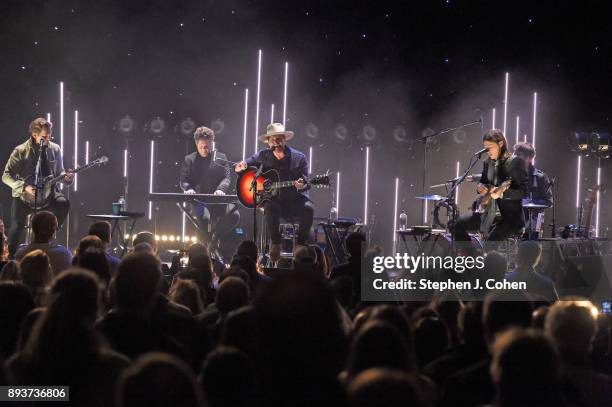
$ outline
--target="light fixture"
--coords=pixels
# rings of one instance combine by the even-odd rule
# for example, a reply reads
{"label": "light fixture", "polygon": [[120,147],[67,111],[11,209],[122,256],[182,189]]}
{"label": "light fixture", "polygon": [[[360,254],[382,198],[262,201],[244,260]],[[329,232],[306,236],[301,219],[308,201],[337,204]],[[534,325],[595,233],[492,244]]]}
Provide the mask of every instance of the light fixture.
{"label": "light fixture", "polygon": [[334,129],[333,134],[335,142],[339,144],[347,143],[348,142],[350,137],[349,132],[346,126],[342,124],[338,124]]}
{"label": "light fixture", "polygon": [[125,136],[130,136],[135,132],[136,128],[136,121],[127,115],[118,120],[115,129],[120,135]]}
{"label": "light fixture", "polygon": [[159,117],[155,117],[155,118],[145,125],[145,131],[154,137],[159,138],[161,138],[162,135],[165,130],[166,126],[166,124],[164,120]]}
{"label": "light fixture", "polygon": [[175,130],[176,132],[181,134],[186,137],[192,137],[194,132],[196,128],[196,124],[192,119],[188,117],[179,122],[176,126]]}
{"label": "light fixture", "polygon": [[361,131],[360,136],[363,142],[370,145],[376,141],[378,137],[377,131],[376,128],[371,125],[368,124],[363,127]]}
{"label": "light fixture", "polygon": [[304,132],[306,136],[309,140],[318,140],[319,138],[319,128],[314,123],[310,123],[306,125]]}
{"label": "light fixture", "polygon": [[224,121],[223,121],[220,119],[215,119],[211,124],[211,128],[215,134],[215,135],[219,135],[224,132],[225,125]]}
{"label": "light fixture", "polygon": [[604,158],[610,158],[610,133],[596,131],[591,134],[591,151],[602,156]]}

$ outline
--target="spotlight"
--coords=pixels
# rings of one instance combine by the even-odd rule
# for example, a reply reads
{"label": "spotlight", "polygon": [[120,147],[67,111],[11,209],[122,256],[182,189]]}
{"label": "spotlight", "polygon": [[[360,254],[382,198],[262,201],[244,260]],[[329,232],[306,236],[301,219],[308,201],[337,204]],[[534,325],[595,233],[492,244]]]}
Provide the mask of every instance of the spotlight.
{"label": "spotlight", "polygon": [[455,143],[459,144],[463,144],[466,142],[467,138],[467,134],[465,130],[461,129],[459,129],[453,133],[453,139]]}
{"label": "spotlight", "polygon": [[307,138],[311,140],[315,140],[319,139],[319,129],[315,124],[311,123],[309,123],[305,128],[305,134]]}
{"label": "spotlight", "polygon": [[377,131],[374,127],[370,125],[367,125],[362,128],[361,133],[361,137],[362,139],[365,143],[370,144],[376,141],[377,139]]}
{"label": "spotlight", "polygon": [[145,127],[145,131],[157,138],[160,138],[166,127],[165,121],[159,117],[156,117],[150,121]]}
{"label": "spotlight", "polygon": [[215,119],[211,124],[211,129],[214,131],[215,135],[218,135],[222,133],[225,127],[225,122],[220,119]]}
{"label": "spotlight", "polygon": [[610,134],[606,132],[600,132],[596,131],[591,134],[591,148],[593,152],[601,155],[606,158],[609,158],[610,154]]}
{"label": "spotlight", "polygon": [[169,241],[173,242],[175,241],[175,237],[174,235],[170,235],[169,237]]}
{"label": "spotlight", "polygon": [[590,149],[589,147],[591,140],[591,134],[587,132],[574,132],[568,137],[567,141],[571,151],[573,151],[588,154]]}
{"label": "spotlight", "polygon": [[344,143],[348,141],[349,139],[349,133],[347,127],[342,124],[338,124],[335,128],[334,131],[333,136],[334,134],[334,140],[338,143]]}
{"label": "spotlight", "polygon": [[168,236],[166,235],[162,235],[161,238],[162,241],[166,241],[168,240]]}
{"label": "spotlight", "polygon": [[186,118],[177,124],[175,131],[185,136],[186,137],[192,137],[196,127],[196,123],[190,118]]}
{"label": "spotlight", "polygon": [[393,131],[392,133],[393,137],[396,141],[400,143],[404,143],[408,142],[408,134],[406,130],[403,126],[397,126]]}
{"label": "spotlight", "polygon": [[116,125],[116,129],[121,135],[126,136],[131,135],[135,130],[136,126],[136,122],[128,115],[126,115],[118,121]]}

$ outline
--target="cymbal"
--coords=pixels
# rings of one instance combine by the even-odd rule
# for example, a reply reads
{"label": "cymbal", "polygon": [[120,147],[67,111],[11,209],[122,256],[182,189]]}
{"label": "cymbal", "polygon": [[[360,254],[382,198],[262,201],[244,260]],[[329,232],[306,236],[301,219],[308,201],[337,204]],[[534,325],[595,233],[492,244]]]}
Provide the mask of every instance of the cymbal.
{"label": "cymbal", "polygon": [[[434,188],[443,187],[447,186],[447,184],[453,184],[459,181],[461,177],[461,176],[454,178],[446,181],[446,182],[442,184],[438,184],[430,186],[430,188]],[[473,182],[479,182],[480,178],[481,178],[481,174],[468,174],[464,180],[464,181]]]}
{"label": "cymbal", "polygon": [[441,195],[433,194],[434,195],[419,196],[415,197],[415,199],[431,201],[437,201],[446,199],[446,197]]}
{"label": "cymbal", "polygon": [[522,207],[528,209],[546,209],[550,207],[550,206],[545,204],[541,204],[535,203],[531,201],[525,201],[522,203]]}

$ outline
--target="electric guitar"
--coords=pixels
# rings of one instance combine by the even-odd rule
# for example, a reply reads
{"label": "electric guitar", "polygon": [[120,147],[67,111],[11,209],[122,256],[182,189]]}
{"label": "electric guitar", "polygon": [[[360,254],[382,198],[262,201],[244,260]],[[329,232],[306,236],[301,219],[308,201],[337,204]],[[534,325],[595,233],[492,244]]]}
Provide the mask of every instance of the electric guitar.
{"label": "electric guitar", "polygon": [[[31,208],[37,207],[36,208],[41,209],[47,206],[52,195],[54,187],[57,183],[62,181],[66,174],[56,176],[50,175],[45,178],[42,183],[45,186],[39,190],[37,194],[32,194],[26,191],[25,186],[32,186],[36,189],[35,180],[35,176],[34,174],[24,179],[24,187],[20,197],[25,204]],[[108,162],[108,158],[106,156],[102,156],[87,164],[76,168],[70,171],[75,174],[79,172],[93,167],[98,165],[99,166]]]}
{"label": "electric guitar", "polygon": [[491,196],[493,191],[504,193],[503,192],[510,188],[512,180],[510,179],[505,180],[500,186],[496,187],[492,185],[486,185],[488,192],[484,195],[479,195],[473,205],[474,210],[481,213],[485,212],[492,198]]}
{"label": "electric guitar", "polygon": [[[283,181],[279,181],[279,176],[278,171],[271,169],[259,175],[256,181],[256,194],[257,206],[259,206],[264,202],[275,199],[280,195],[282,189],[291,187],[295,188],[293,183],[297,180]],[[237,195],[239,200],[245,207],[252,208],[255,206],[253,193],[252,189],[253,181],[258,170],[253,167],[249,167],[238,175],[236,186]],[[330,184],[329,170],[325,174],[317,175],[305,180],[306,184],[315,187],[328,187]]]}

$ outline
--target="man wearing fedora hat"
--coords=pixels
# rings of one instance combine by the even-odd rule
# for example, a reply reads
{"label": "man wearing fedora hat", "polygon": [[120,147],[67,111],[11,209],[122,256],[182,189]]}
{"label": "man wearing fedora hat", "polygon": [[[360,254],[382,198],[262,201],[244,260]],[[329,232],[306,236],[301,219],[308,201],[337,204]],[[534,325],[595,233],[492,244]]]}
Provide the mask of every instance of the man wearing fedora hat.
{"label": "man wearing fedora hat", "polygon": [[286,145],[287,141],[293,138],[294,134],[292,131],[286,131],[282,123],[272,123],[267,126],[266,134],[259,136],[259,140],[268,144],[268,148],[263,149],[235,166],[235,171],[240,172],[251,166],[262,166],[262,173],[274,169],[279,173],[279,181],[288,181],[293,180],[295,188],[288,189],[273,200],[267,201],[263,204],[265,215],[266,224],[271,236],[270,257],[272,261],[276,261],[280,258],[281,244],[281,237],[279,229],[280,217],[292,221],[297,218],[299,226],[296,250],[299,246],[306,245],[313,221],[314,207],[308,196],[308,185],[304,179],[308,174],[308,161],[306,155],[301,152]]}
{"label": "man wearing fedora hat", "polygon": [[[181,170],[179,184],[185,194],[207,194],[224,195],[230,190],[230,171],[225,154],[217,151],[216,156],[220,162],[213,161],[214,150],[213,145],[215,138],[215,134],[213,130],[207,127],[201,126],[194,131],[194,140],[197,151],[186,155]],[[198,202],[190,202],[191,212],[197,219],[200,237],[208,244],[212,244],[212,249],[216,249],[223,237],[229,233],[239,222],[239,213],[235,204],[221,205],[208,205]]]}

